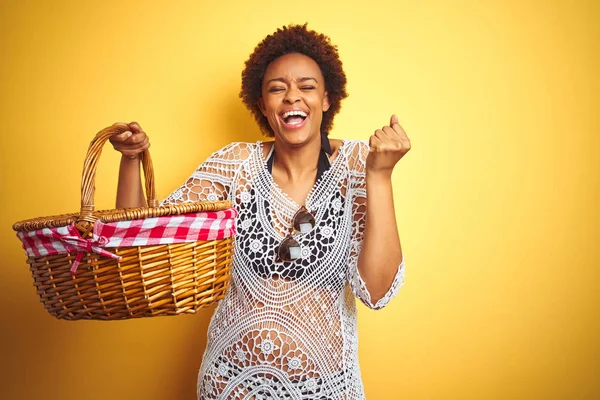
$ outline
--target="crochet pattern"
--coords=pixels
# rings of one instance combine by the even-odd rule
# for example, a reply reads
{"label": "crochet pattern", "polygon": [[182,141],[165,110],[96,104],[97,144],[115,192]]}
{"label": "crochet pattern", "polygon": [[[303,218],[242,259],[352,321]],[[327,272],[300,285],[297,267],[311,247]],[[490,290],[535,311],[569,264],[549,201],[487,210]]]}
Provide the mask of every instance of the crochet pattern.
{"label": "crochet pattern", "polygon": [[197,390],[199,399],[364,399],[364,394],[358,359],[358,341],[355,296],[370,308],[379,309],[388,304],[404,283],[404,259],[399,267],[394,280],[386,295],[374,304],[356,266],[364,232],[366,205],[365,162],[370,148],[365,141],[343,141],[337,156],[307,197],[305,207],[315,215],[316,227],[307,233],[293,235],[301,247],[301,258],[290,262],[275,263],[275,249],[291,230],[293,217],[301,205],[296,203],[278,187],[267,170],[263,149],[268,143],[233,143],[212,154],[181,187],[174,191],[162,204],[207,200],[231,200],[238,212],[231,285],[226,296],[218,305],[209,325],[207,346],[199,373]]}

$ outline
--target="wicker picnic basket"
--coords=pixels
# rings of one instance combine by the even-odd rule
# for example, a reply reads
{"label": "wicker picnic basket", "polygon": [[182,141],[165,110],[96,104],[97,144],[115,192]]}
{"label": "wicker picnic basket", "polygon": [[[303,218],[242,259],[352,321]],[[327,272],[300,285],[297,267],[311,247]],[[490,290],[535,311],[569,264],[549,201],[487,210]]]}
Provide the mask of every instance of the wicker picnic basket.
{"label": "wicker picnic basket", "polygon": [[[89,247],[60,254],[39,257],[29,256],[27,260],[34,279],[34,285],[46,310],[56,318],[69,320],[86,319],[114,320],[141,317],[194,313],[200,308],[208,306],[223,298],[229,283],[233,251],[233,235],[224,239],[167,244],[101,249],[113,257],[119,256],[120,260],[100,255]],[[104,144],[111,135],[125,131],[127,126],[114,125],[99,132],[90,144],[84,163],[81,194],[81,211],[77,213],[31,219],[14,224],[13,229],[22,235],[35,233],[47,228],[69,227],[84,239],[90,240],[96,221],[108,223],[179,215],[183,216],[231,209],[231,202],[225,201],[186,203],[159,207],[156,197],[153,169],[149,152],[144,152],[141,156],[145,179],[146,194],[149,207],[95,211],[93,203],[96,166]],[[76,274],[71,273],[75,262],[79,264]]]}

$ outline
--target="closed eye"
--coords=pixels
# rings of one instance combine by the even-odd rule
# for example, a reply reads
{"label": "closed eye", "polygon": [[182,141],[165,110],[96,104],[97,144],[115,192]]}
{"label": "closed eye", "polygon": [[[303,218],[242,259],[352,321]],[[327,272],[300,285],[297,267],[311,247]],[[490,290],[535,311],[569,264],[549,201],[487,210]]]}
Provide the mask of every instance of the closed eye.
{"label": "closed eye", "polygon": [[313,90],[316,88],[313,86],[305,86],[301,87],[301,90]]}
{"label": "closed eye", "polygon": [[283,91],[284,89],[280,87],[273,87],[268,90],[269,93],[275,93]]}

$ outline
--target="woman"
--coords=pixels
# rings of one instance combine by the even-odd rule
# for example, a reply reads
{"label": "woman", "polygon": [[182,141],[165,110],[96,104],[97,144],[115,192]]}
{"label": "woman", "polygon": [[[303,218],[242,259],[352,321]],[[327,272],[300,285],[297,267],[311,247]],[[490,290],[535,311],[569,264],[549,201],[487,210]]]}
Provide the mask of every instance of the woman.
{"label": "woman", "polygon": [[[164,200],[163,204],[187,201],[230,199],[239,213],[231,285],[225,299],[219,303],[209,326],[207,346],[198,377],[198,399],[362,399],[364,394],[358,361],[355,295],[370,308],[379,309],[388,303],[403,283],[404,263],[395,218],[391,180],[392,168],[410,148],[410,142],[394,114],[389,125],[375,131],[368,141],[328,140],[327,134],[346,94],[346,80],[336,47],[325,36],[293,24],[278,30],[260,43],[249,58],[243,71],[241,96],[266,136],[273,137],[273,142],[233,143],[216,152],[199,167],[183,185]],[[150,145],[147,137],[138,123],[131,123],[129,131],[111,138],[114,148],[123,153],[116,207],[144,206],[138,155]]]}

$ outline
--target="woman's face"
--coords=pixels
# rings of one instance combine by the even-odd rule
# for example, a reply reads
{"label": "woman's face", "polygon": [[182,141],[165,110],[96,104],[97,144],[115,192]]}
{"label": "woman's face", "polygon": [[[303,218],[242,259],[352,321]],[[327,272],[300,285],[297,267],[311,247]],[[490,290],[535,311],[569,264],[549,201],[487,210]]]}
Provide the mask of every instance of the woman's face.
{"label": "woman's face", "polygon": [[330,104],[325,88],[324,78],[317,63],[310,57],[297,53],[290,53],[273,60],[266,69],[262,84],[262,95],[259,101],[259,107],[268,120],[277,140],[283,141],[291,145],[301,145],[315,138],[320,138],[320,130],[323,112],[328,111]]}

